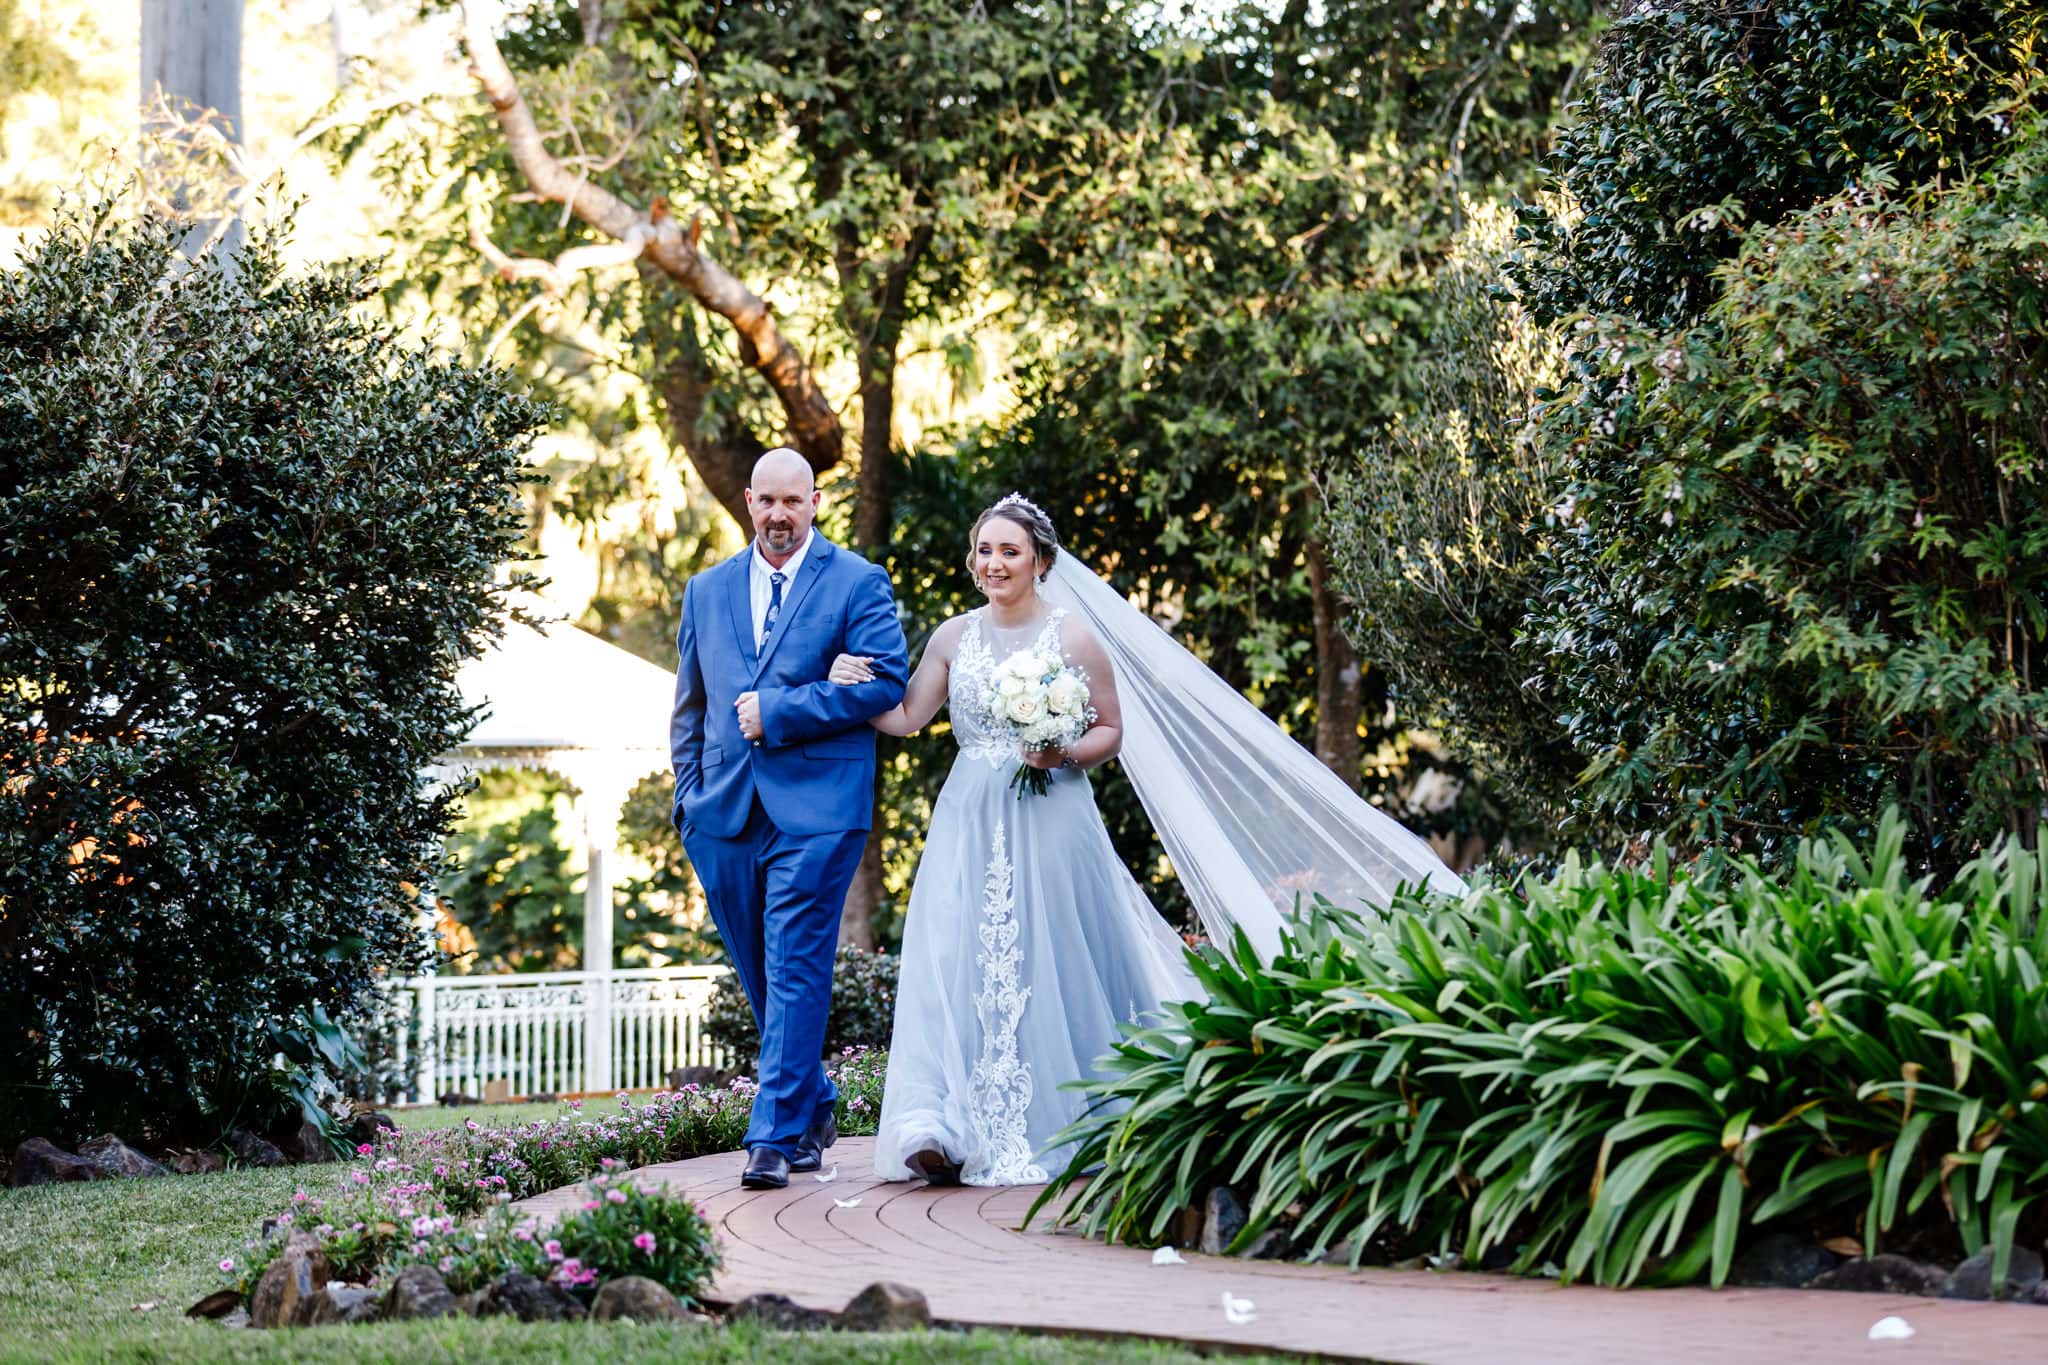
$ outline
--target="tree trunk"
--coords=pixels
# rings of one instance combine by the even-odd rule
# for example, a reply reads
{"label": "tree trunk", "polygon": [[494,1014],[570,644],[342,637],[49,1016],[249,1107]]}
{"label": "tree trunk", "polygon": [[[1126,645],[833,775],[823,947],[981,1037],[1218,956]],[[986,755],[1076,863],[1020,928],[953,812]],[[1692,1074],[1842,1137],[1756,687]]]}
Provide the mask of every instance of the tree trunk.
{"label": "tree trunk", "polygon": [[[208,110],[218,116],[224,135],[239,143],[243,136],[240,74],[243,0],[141,0],[139,87],[144,138],[175,130],[178,124]],[[194,254],[215,228],[212,222],[200,222],[187,235],[182,249]],[[241,245],[242,231],[239,222],[228,227],[221,248],[230,254]],[[173,204],[183,208],[188,193],[182,184],[172,187]],[[157,160],[158,152],[145,141],[143,159]],[[159,93],[166,108],[158,108]]]}
{"label": "tree trunk", "polygon": [[[735,521],[743,535],[751,535],[751,523],[744,496],[753,465],[767,447],[749,427],[728,418],[714,417],[707,427],[706,404],[716,379],[703,351],[695,320],[684,304],[672,310],[653,307],[648,313],[648,326],[655,356],[655,386],[663,400],[670,442],[684,451],[706,488]],[[640,270],[650,289],[656,288],[660,273],[644,262]]]}
{"label": "tree trunk", "polygon": [[1355,791],[1360,787],[1362,758],[1359,728],[1363,678],[1362,663],[1340,627],[1341,609],[1330,586],[1326,552],[1320,539],[1311,535],[1305,546],[1312,594],[1316,671],[1316,756]]}
{"label": "tree trunk", "polygon": [[881,854],[881,831],[878,825],[870,832],[854,877],[843,903],[839,937],[840,944],[872,951],[877,943],[872,919],[884,893],[884,866]]}
{"label": "tree trunk", "polygon": [[[904,322],[906,287],[932,237],[929,227],[916,228],[901,254],[875,277],[863,264],[852,226],[842,223],[836,233],[835,266],[841,289],[842,318],[856,345],[862,403],[860,451],[853,530],[856,550],[877,563],[886,562],[890,529],[894,379]],[[880,826],[870,831],[860,867],[842,909],[841,940],[872,948],[874,941],[872,918],[883,894]],[[875,792],[879,806],[884,777],[878,769]]]}

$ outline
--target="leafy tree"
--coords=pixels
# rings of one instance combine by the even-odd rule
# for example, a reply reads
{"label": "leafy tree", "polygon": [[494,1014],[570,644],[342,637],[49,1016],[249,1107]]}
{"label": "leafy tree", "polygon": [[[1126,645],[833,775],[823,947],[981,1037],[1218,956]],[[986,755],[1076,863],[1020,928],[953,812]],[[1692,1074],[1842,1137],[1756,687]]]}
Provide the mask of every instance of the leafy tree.
{"label": "leafy tree", "polygon": [[235,260],[178,261],[176,224],[123,221],[111,205],[64,219],[0,285],[0,787],[0,984],[5,1128],[206,1138],[266,1083],[279,1033],[362,1006],[379,975],[412,970],[422,955],[418,890],[432,877],[451,799],[428,792],[418,774],[469,722],[452,678],[500,610],[495,576],[523,524],[516,488],[523,448],[545,411],[489,372],[405,345],[358,313],[370,285],[358,268],[288,275],[278,233],[258,233]]}
{"label": "leafy tree", "polygon": [[1512,216],[1503,206],[1479,204],[1468,210],[1468,227],[1430,284],[1428,343],[1410,374],[1410,403],[1327,487],[1332,568],[1351,602],[1348,629],[1368,657],[1380,662],[1412,720],[1429,727],[1486,781],[1463,783],[1448,811],[1432,813],[1431,824],[1465,838],[1506,830],[1522,848],[1543,843],[1540,824],[1562,810],[1581,766],[1550,697],[1526,685],[1526,667],[1515,646],[1528,603],[1541,589],[1555,467],[1528,420],[1537,391],[1559,383],[1564,348],[1498,285],[1511,240]]}
{"label": "leafy tree", "polygon": [[[1322,484],[1331,473],[1370,469],[1369,455],[1420,384],[1430,323],[1429,277],[1448,252],[1471,201],[1531,189],[1556,110],[1592,51],[1600,5],[1468,3],[1439,5],[1229,6],[1208,31],[1157,47],[1094,151],[1015,248],[1014,268],[1060,324],[1025,381],[1026,413],[986,443],[999,478],[1030,490],[1061,516],[1069,541],[1354,784],[1385,790],[1408,761],[1411,736],[1389,720],[1389,677],[1344,634],[1345,598],[1358,590],[1331,571]],[[1147,869],[1157,856],[1131,801],[1110,802],[1119,846]]]}
{"label": "leafy tree", "polygon": [[[794,445],[822,475],[853,459],[851,543],[871,556],[886,553],[893,519],[898,368],[919,334],[956,354],[973,349],[948,329],[971,318],[987,291],[979,263],[1045,166],[1071,156],[1062,130],[1091,106],[1066,91],[1119,68],[1122,5],[905,3],[876,8],[863,0],[735,5],[709,0],[624,5],[536,3],[501,25],[496,5],[473,0],[465,8],[465,44],[488,99],[436,110],[439,137],[392,139],[374,118],[330,140],[343,157],[375,145],[396,197],[422,208],[400,228],[408,264],[392,293],[451,294],[491,341],[512,340],[566,389],[592,365],[590,339],[646,378],[673,446],[686,454],[707,491],[745,528],[742,491],[753,461],[771,443]],[[881,890],[874,846],[848,904],[856,938]],[[849,449],[841,409],[857,433]]]}

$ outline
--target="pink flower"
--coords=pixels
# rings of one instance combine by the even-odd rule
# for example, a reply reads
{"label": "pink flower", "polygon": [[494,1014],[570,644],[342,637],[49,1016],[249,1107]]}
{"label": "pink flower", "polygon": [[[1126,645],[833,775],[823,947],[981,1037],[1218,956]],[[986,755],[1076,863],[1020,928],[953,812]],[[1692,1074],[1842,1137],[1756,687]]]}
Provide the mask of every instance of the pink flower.
{"label": "pink flower", "polygon": [[655,1250],[657,1243],[656,1239],[652,1233],[643,1231],[633,1238],[633,1245],[642,1252],[651,1255]]}
{"label": "pink flower", "polygon": [[301,1190],[294,1193],[293,1204],[303,1204],[307,1201],[309,1197],[305,1191]]}
{"label": "pink flower", "polygon": [[560,1261],[563,1257],[561,1245],[558,1240],[550,1239],[544,1243],[543,1249],[546,1256],[553,1261]]}
{"label": "pink flower", "polygon": [[364,1143],[357,1144],[356,1153],[359,1156],[368,1156],[374,1154],[374,1148],[372,1144]]}
{"label": "pink flower", "polygon": [[599,1208],[599,1201],[594,1199],[584,1200],[581,1206],[584,1211],[593,1211]]}
{"label": "pink flower", "polygon": [[235,1267],[235,1263],[232,1258],[224,1258],[219,1263],[219,1268],[222,1273],[232,1273]]}
{"label": "pink flower", "polygon": [[626,1202],[627,1196],[623,1190],[612,1189],[607,1191],[605,1197],[608,1202],[619,1204]]}

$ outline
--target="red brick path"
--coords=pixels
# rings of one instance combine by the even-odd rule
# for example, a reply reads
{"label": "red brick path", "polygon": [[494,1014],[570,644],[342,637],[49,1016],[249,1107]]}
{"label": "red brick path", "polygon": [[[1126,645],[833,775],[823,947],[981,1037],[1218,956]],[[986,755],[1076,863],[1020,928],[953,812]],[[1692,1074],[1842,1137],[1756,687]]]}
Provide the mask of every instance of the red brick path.
{"label": "red brick path", "polygon": [[[1755,1362],[2030,1362],[2048,1361],[2048,1307],[1803,1291],[1686,1289],[1618,1291],[1483,1274],[1344,1269],[1186,1255],[1184,1266],[1154,1266],[1149,1252],[1047,1231],[1043,1218],[1027,1232],[1016,1229],[1037,1188],[932,1190],[918,1183],[880,1184],[870,1170],[871,1139],[847,1138],[827,1154],[839,1177],[827,1184],[800,1174],[787,1191],[749,1192],[737,1188],[743,1158],[732,1154],[643,1168],[634,1177],[697,1199],[722,1231],[726,1264],[713,1297],[726,1304],[757,1292],[782,1293],[808,1306],[836,1310],[873,1280],[896,1280],[924,1291],[937,1317],[971,1324],[1175,1339],[1207,1346],[1444,1365],[1471,1362],[1750,1365]],[[1917,1332],[1908,1342],[1870,1342],[1868,1327],[1888,1314],[1903,1317]],[[522,1206],[546,1215],[581,1198],[573,1189],[535,1197]],[[1241,1326],[1226,1320],[1224,1293],[1252,1303],[1256,1317]]]}

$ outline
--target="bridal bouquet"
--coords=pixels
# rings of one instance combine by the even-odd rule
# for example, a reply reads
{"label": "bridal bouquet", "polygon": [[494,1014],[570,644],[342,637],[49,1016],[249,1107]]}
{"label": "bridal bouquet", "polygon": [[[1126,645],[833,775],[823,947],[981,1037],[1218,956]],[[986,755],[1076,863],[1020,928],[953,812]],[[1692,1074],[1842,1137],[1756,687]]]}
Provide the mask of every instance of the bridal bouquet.
{"label": "bridal bouquet", "polygon": [[[1036,750],[1072,745],[1096,722],[1085,674],[1064,662],[1057,653],[1026,649],[1012,654],[993,669],[983,703],[998,729],[1005,729],[1021,747]],[[1010,783],[1020,794],[1044,795],[1050,788],[1049,772],[1023,764]]]}

